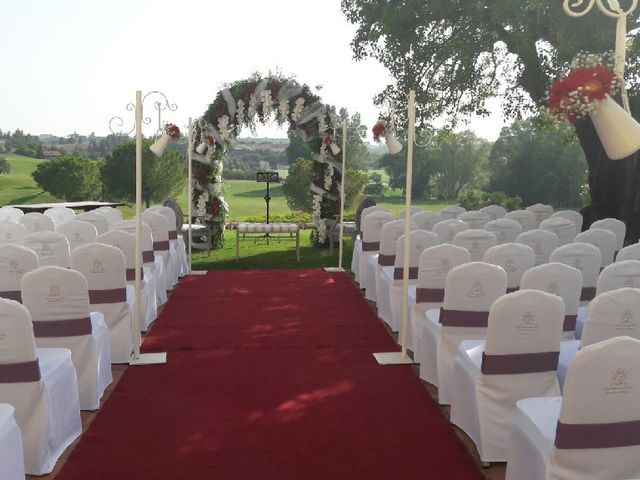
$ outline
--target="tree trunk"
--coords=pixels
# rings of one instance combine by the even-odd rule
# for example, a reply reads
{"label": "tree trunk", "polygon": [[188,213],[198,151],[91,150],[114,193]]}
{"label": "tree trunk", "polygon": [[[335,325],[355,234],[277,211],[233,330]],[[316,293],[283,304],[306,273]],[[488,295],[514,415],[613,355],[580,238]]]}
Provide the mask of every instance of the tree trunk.
{"label": "tree trunk", "polygon": [[577,135],[586,157],[589,169],[589,190],[591,197],[591,204],[583,209],[582,213],[584,218],[583,229],[587,229],[596,220],[609,217],[617,218],[625,222],[627,227],[626,238],[627,243],[636,243],[640,236],[640,168],[639,151],[622,160],[613,161],[609,159],[605,153],[596,131],[590,118],[575,124]]}

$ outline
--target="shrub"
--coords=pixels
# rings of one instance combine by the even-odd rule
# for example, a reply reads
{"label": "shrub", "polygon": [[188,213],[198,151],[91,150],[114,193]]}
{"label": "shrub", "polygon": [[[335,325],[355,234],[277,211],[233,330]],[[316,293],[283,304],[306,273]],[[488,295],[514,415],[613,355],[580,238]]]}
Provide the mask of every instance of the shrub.
{"label": "shrub", "polygon": [[101,197],[102,187],[99,162],[80,157],[70,156],[63,156],[55,159],[40,162],[31,175],[38,185],[44,190],[59,198],[69,201],[97,200]]}
{"label": "shrub", "polygon": [[382,181],[382,177],[380,173],[376,172],[373,172],[369,174],[369,179],[370,179],[372,183],[381,183]]}
{"label": "shrub", "polygon": [[383,194],[383,185],[380,183],[373,183],[365,185],[363,193],[366,195],[373,195],[378,196]]}
{"label": "shrub", "polygon": [[0,157],[0,174],[9,174],[10,172],[10,165],[9,161],[5,158],[4,157]]}
{"label": "shrub", "polygon": [[509,211],[521,208],[522,204],[522,200],[519,196],[509,197],[503,192],[485,192],[475,189],[467,189],[461,191],[457,199],[458,204],[468,210],[479,210],[479,209],[492,204],[499,205],[503,207]]}

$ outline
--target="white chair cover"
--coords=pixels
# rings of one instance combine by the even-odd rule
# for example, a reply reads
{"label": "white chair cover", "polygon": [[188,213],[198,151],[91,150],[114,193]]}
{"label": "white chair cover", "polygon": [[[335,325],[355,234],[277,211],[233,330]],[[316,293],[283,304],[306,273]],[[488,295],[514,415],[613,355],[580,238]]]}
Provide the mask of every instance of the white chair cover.
{"label": "white chair cover", "polygon": [[67,207],[52,207],[44,211],[44,215],[50,216],[56,225],[58,225],[72,220],[76,217],[75,211]]}
{"label": "white chair cover", "polygon": [[528,210],[514,210],[506,214],[504,218],[511,219],[516,221],[520,224],[522,228],[522,232],[537,229],[538,223],[536,215],[532,212]]}
{"label": "white chair cover", "polygon": [[614,233],[610,230],[593,227],[575,236],[575,242],[580,242],[587,243],[597,246],[601,253],[601,268],[603,268],[612,263],[613,263],[616,250],[617,239]]}
{"label": "white chair cover", "polygon": [[[29,312],[24,306],[12,300],[0,299],[0,328],[3,334],[0,338],[0,369],[3,373],[0,377],[9,381],[0,382],[0,402],[11,404],[15,409],[15,418],[21,430],[26,474],[43,475],[51,472],[63,451],[80,435],[82,430],[75,370],[71,361],[71,355],[69,349],[35,349],[33,329]],[[0,449],[0,457],[5,452]]]}
{"label": "white chair cover", "polygon": [[411,217],[411,221],[415,223],[418,227],[418,229],[432,231],[434,225],[442,220],[442,219],[439,213],[428,211],[420,211],[422,212],[414,213]]}
{"label": "white chair cover", "polygon": [[525,272],[522,277],[520,285],[520,289],[525,289],[538,290],[556,295],[563,299],[565,310],[565,315],[563,327],[563,335],[565,339],[573,339],[576,325],[579,301],[581,295],[583,279],[581,271],[568,265],[557,262],[551,262],[533,268]]}
{"label": "white chair cover", "polygon": [[105,216],[110,226],[118,222],[123,220],[123,215],[121,211],[113,207],[107,206],[102,206],[92,211],[98,213],[99,213]]}
{"label": "white chair cover", "polygon": [[[640,382],[640,341],[627,337],[618,337],[585,347],[576,356],[569,369],[562,399],[556,398],[532,398],[518,402],[518,410],[508,458],[506,480],[582,480],[589,479],[608,480],[631,479],[640,478],[640,446],[637,441],[637,424],[640,420],[640,405],[637,386]],[[631,433],[629,426],[636,429]]]}
{"label": "white chair cover", "polygon": [[0,297],[9,299],[21,302],[21,290],[20,282],[24,274],[39,267],[39,263],[37,255],[34,251],[26,247],[10,244],[0,245]]}
{"label": "white chair cover", "polygon": [[603,269],[598,278],[597,284],[596,295],[613,290],[626,287],[633,288],[640,288],[640,261],[634,260],[628,260],[613,263]]}
{"label": "white chair cover", "polygon": [[112,381],[109,332],[101,313],[89,311],[89,298],[86,278],[79,272],[55,266],[45,266],[32,271],[24,275],[21,282],[23,303],[31,312],[37,347],[50,347],[69,348],[78,379],[80,408],[84,410],[93,410],[97,409],[105,389]]}
{"label": "white chair cover", "polygon": [[178,277],[186,275],[189,273],[189,267],[185,244],[182,235],[178,235],[176,213],[172,208],[160,205],[156,205],[149,208],[148,210],[163,215],[169,224],[169,233],[170,251],[173,263],[174,277],[175,282],[178,283]]}
{"label": "white chair cover", "polygon": [[499,297],[490,308],[486,342],[464,341],[460,345],[454,371],[454,389],[451,408],[451,421],[467,433],[474,442],[482,461],[489,462],[506,462],[510,436],[516,412],[516,402],[524,398],[556,396],[561,393],[556,375],[564,310],[563,301],[557,296],[535,290],[523,290]]}
{"label": "white chair cover", "polygon": [[582,215],[578,212],[571,210],[562,210],[554,213],[550,218],[562,217],[573,222],[576,226],[576,234],[582,231],[583,219]]}
{"label": "white chair cover", "polygon": [[505,217],[507,211],[504,207],[497,205],[493,204],[487,206],[480,209],[480,211],[489,214],[493,220]]}
{"label": "white chair cover", "polygon": [[487,231],[495,233],[498,244],[502,244],[506,243],[515,242],[517,237],[522,231],[522,227],[518,221],[506,218],[498,218],[487,223],[483,228]]}
{"label": "white chair cover", "polygon": [[468,229],[456,234],[453,240],[453,244],[467,249],[470,253],[472,261],[481,261],[486,251],[490,248],[497,245],[497,238],[493,233],[480,229]]}
{"label": "white chair cover", "polygon": [[[392,274],[396,256],[397,241],[404,233],[405,220],[399,219],[384,224],[381,230],[380,239],[380,249],[377,257],[369,257],[369,263],[367,266],[367,275],[373,275],[374,280],[371,284],[371,287],[366,289],[364,297],[379,304],[378,294],[379,288],[382,289],[382,276],[385,269]],[[390,321],[388,290],[383,294],[387,297],[382,300],[384,306],[377,305],[378,309],[378,316],[389,323]],[[410,230],[416,230],[417,226],[413,223],[410,223]]]}
{"label": "white chair cover", "polygon": [[133,331],[132,315],[127,301],[126,286],[126,266],[123,252],[116,247],[101,243],[95,243],[76,248],[71,255],[71,268],[83,274],[88,282],[90,310],[100,312],[103,316],[109,330],[110,338],[111,363],[129,363],[133,347]]}
{"label": "white chair cover", "polygon": [[35,251],[38,256],[39,266],[46,266],[51,265],[69,268],[70,248],[69,243],[66,237],[62,233],[56,232],[42,231],[31,233],[24,237],[23,241],[23,245]]}
{"label": "white chair cover", "polygon": [[82,221],[90,223],[95,226],[98,235],[105,233],[109,231],[110,225],[108,219],[104,214],[94,211],[88,211],[77,215],[76,219]]}
{"label": "white chair cover", "polygon": [[483,259],[484,262],[499,266],[503,268],[507,275],[507,293],[518,290],[520,286],[521,277],[526,271],[534,267],[535,261],[535,253],[532,248],[526,245],[517,243],[506,243],[501,245],[497,245],[488,249],[485,253]]}
{"label": "white chair cover", "polygon": [[[453,268],[447,276],[442,310],[427,310],[427,321],[435,324],[440,323],[440,329],[430,328],[423,328],[425,346],[436,344],[437,348],[426,351],[425,362],[420,364],[420,377],[438,387],[438,401],[442,404],[450,404],[453,384],[453,367],[459,343],[464,340],[480,340],[485,338],[489,308],[495,300],[506,292],[507,276],[502,268],[482,262],[471,262]],[[433,378],[433,365],[437,365],[437,376]],[[429,338],[434,334],[438,334],[437,338]]]}
{"label": "white chair cover", "polygon": [[[133,321],[135,321],[136,304],[135,291],[135,236],[132,234],[123,230],[112,230],[98,237],[97,242],[102,243],[116,247],[121,250],[124,255],[126,268],[127,294],[127,300],[132,316]],[[141,305],[141,315],[140,322],[142,331],[147,331],[150,325],[157,318],[157,307],[155,291],[151,285],[152,276],[148,269],[143,267],[142,272],[142,278],[140,295]]]}
{"label": "white chair cover", "polygon": [[461,213],[466,212],[466,209],[460,206],[449,206],[439,212],[442,219],[445,220],[457,219],[457,218]]}
{"label": "white chair cover", "polygon": [[0,220],[0,245],[5,244],[22,244],[25,236],[29,233],[25,226],[20,223],[6,219],[4,220]]}
{"label": "white chair cover", "polygon": [[[413,305],[411,312],[411,333],[415,363],[424,363],[425,351],[437,349],[436,343],[428,346],[425,343],[424,329],[429,327],[439,331],[440,327],[439,323],[426,322],[426,313],[429,309],[440,308],[443,302],[446,277],[452,268],[471,261],[469,252],[464,248],[449,244],[441,244],[425,250],[420,256],[419,263],[418,278],[415,289],[409,288],[409,294],[410,300]],[[437,377],[435,361],[434,361],[432,378]],[[428,338],[438,339],[438,333],[436,332]]]}
{"label": "white chair cover", "polygon": [[80,220],[73,220],[68,222],[57,225],[56,230],[59,233],[63,234],[67,239],[69,243],[70,249],[72,251],[77,247],[95,242],[98,235],[95,225],[86,221]]}
{"label": "white chair cover", "polygon": [[461,220],[455,219],[446,219],[448,220],[443,220],[437,223],[433,226],[432,231],[438,235],[442,243],[449,243],[453,242],[454,236],[458,233],[469,229],[469,225]]}
{"label": "white chair cover", "polygon": [[0,208],[0,221],[7,220],[15,222],[19,222],[20,218],[24,215],[23,211],[17,208],[10,206],[4,206]]}
{"label": "white chair cover", "polygon": [[559,245],[559,241],[557,235],[550,231],[542,229],[532,229],[524,232],[517,236],[516,242],[529,246],[533,249],[536,255],[536,265],[540,265],[548,262],[551,254]]}
{"label": "white chair cover", "polygon": [[640,243],[635,243],[637,244],[630,245],[621,249],[616,257],[616,261],[635,260],[640,260]]}
{"label": "white chair cover", "polygon": [[[362,254],[362,231],[358,231],[354,244],[353,255],[352,253],[351,271],[353,272],[356,282],[360,283],[359,270],[360,262],[360,258]],[[392,213],[382,207],[375,205],[362,210],[360,218],[360,230],[362,230],[363,221],[366,216],[370,213],[377,211],[384,211]]]}
{"label": "white chair cover", "polygon": [[492,218],[488,213],[480,211],[468,211],[460,214],[457,218],[462,221],[468,224],[471,229],[482,229]]}
{"label": "white chair cover", "polygon": [[549,205],[543,204],[537,203],[539,204],[531,205],[525,209],[533,212],[536,216],[537,226],[544,220],[549,219],[554,212],[553,207]]}
{"label": "white chair cover", "polygon": [[7,480],[24,480],[25,474],[22,436],[15,418],[15,410],[13,406],[0,403],[0,478]]}
{"label": "white chair cover", "polygon": [[612,231],[616,236],[617,241],[616,244],[616,251],[620,251],[624,246],[624,242],[626,234],[626,224],[620,220],[613,218],[606,218],[604,219],[598,220],[592,223],[590,227],[591,229],[596,228],[600,228]]}
{"label": "white chair cover", "polygon": [[36,232],[44,230],[51,231],[55,231],[55,225],[53,221],[50,217],[38,212],[30,212],[21,217],[19,221],[27,230],[30,233]]}
{"label": "white chair cover", "polygon": [[577,234],[576,224],[572,221],[562,217],[555,217],[553,218],[549,218],[540,222],[539,228],[550,231],[556,234],[559,241],[559,245],[564,245],[573,242]]}
{"label": "white chair cover", "polygon": [[394,220],[394,215],[389,212],[383,211],[374,211],[362,219],[362,254],[359,259],[359,280],[360,288],[365,290],[365,294],[368,289],[375,289],[375,269],[371,269],[369,260],[373,258],[377,264],[377,258],[380,247],[381,233],[383,225]]}
{"label": "white chair cover", "polygon": [[171,227],[164,216],[153,212],[147,211],[142,213],[142,220],[147,223],[151,227],[153,239],[153,246],[154,254],[162,259],[166,290],[172,290],[175,283],[175,277],[173,271],[173,264],[171,258],[170,252],[169,231]]}
{"label": "white chair cover", "polygon": [[[412,216],[417,213],[424,211],[424,209],[420,207],[416,206],[411,206],[410,209],[410,215]],[[404,219],[406,216],[406,209],[402,209],[398,215],[398,219]]]}
{"label": "white chair cover", "polygon": [[582,274],[582,289],[580,299],[581,302],[586,304],[595,297],[597,280],[600,272],[601,255],[599,249],[593,245],[586,243],[575,242],[559,247],[551,254],[550,261],[562,263],[573,267],[579,270]]}

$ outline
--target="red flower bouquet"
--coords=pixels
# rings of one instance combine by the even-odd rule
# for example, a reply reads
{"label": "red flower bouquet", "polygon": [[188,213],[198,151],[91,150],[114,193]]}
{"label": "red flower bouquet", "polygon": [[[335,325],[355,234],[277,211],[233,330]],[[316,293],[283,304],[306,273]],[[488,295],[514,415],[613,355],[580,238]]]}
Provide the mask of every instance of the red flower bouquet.
{"label": "red flower bouquet", "polygon": [[180,129],[174,124],[168,123],[163,127],[164,133],[168,135],[174,140],[176,140],[180,138],[181,132],[180,134]]}
{"label": "red flower bouquet", "polygon": [[380,142],[381,138],[385,133],[387,128],[385,124],[381,122],[377,122],[372,129],[373,137],[376,142]]}

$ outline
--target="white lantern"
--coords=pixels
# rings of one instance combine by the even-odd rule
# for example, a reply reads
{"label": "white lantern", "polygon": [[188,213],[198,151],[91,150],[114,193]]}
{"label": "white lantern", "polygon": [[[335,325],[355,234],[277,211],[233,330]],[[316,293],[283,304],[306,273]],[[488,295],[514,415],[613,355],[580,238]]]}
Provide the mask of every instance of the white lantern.
{"label": "white lantern", "polygon": [[157,157],[161,157],[172,138],[168,133],[164,133],[151,145],[150,149]]}
{"label": "white lantern", "polygon": [[398,153],[402,150],[402,145],[396,138],[394,134],[390,132],[391,133],[385,134],[385,138],[389,154],[394,155]]}
{"label": "white lantern", "polygon": [[198,154],[203,154],[205,153],[207,149],[207,145],[205,142],[201,142],[195,149]]}
{"label": "white lantern", "polygon": [[329,147],[333,155],[335,156],[339,154],[341,150],[340,149],[335,143],[331,143]]}
{"label": "white lantern", "polygon": [[609,97],[598,102],[595,110],[589,114],[607,155],[612,160],[619,160],[627,157],[640,149],[640,124],[612,99]]}

